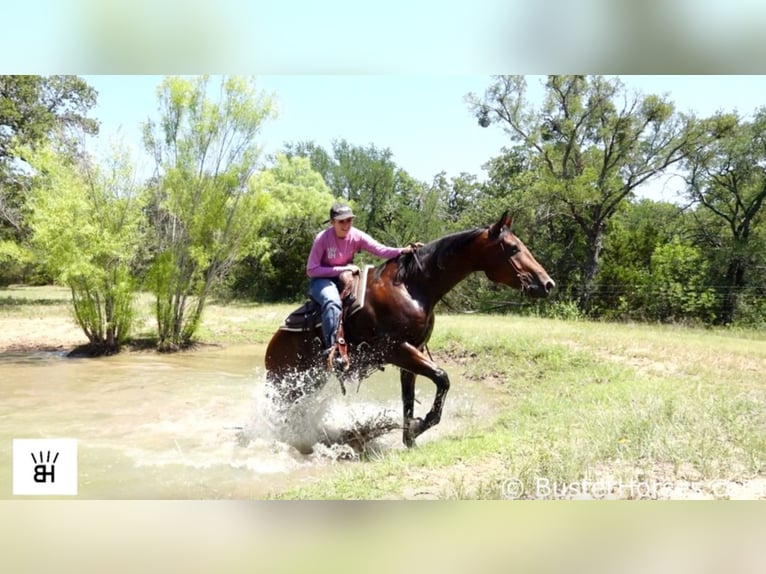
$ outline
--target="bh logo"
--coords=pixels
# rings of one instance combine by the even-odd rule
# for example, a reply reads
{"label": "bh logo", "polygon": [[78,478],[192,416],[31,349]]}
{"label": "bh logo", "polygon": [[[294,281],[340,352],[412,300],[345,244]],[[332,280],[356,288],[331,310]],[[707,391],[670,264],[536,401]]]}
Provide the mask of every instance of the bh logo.
{"label": "bh logo", "polygon": [[39,463],[34,468],[34,481],[38,483],[43,483],[48,482],[49,477],[51,483],[55,482],[55,464],[60,453],[56,452],[51,462],[51,453],[50,449],[47,453],[47,457],[45,457],[43,451],[40,451],[39,456],[39,460],[35,457],[35,453],[31,453],[32,458],[35,463]]}
{"label": "bh logo", "polygon": [[77,443],[75,439],[13,439],[13,495],[77,495]]}

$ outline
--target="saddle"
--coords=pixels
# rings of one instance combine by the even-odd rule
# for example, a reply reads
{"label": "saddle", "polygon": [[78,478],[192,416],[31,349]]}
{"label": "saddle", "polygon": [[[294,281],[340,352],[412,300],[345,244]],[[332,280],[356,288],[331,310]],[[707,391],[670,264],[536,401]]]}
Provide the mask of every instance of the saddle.
{"label": "saddle", "polygon": [[[352,316],[363,307],[365,298],[367,278],[370,269],[375,267],[367,264],[358,274],[354,274],[349,271],[343,272],[336,280],[340,293],[342,305],[341,321],[345,318]],[[321,310],[319,304],[314,299],[309,299],[288,315],[279,329],[284,331],[299,332],[309,332],[321,327]]]}
{"label": "saddle", "polygon": [[[375,266],[366,264],[357,274],[347,271],[340,274],[336,281],[340,293],[342,308],[336,343],[328,358],[328,365],[332,365],[336,354],[340,353],[344,366],[344,370],[348,370],[350,365],[344,331],[344,320],[358,312],[364,306],[368,273]],[[284,331],[301,332],[313,332],[321,329],[321,309],[318,303],[311,298],[302,305],[290,313],[279,328]]]}

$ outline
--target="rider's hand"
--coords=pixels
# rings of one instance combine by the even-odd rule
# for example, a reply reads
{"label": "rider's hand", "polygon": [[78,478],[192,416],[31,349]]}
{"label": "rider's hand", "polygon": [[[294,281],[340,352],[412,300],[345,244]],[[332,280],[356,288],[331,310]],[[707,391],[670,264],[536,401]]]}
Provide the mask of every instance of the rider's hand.
{"label": "rider's hand", "polygon": [[409,245],[403,248],[402,253],[408,254],[422,247],[424,243],[418,242],[414,243],[412,243]]}
{"label": "rider's hand", "polygon": [[360,271],[359,267],[353,264],[350,264],[346,266],[346,270],[351,271],[353,275],[354,274],[358,274]]}

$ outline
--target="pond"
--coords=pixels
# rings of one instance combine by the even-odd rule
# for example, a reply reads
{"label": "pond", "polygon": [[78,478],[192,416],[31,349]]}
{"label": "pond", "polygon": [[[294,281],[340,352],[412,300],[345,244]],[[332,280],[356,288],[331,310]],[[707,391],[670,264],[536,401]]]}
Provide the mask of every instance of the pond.
{"label": "pond", "polygon": [[[334,377],[321,392],[287,413],[278,411],[266,396],[263,367],[264,345],[239,345],[228,347],[209,347],[181,354],[129,353],[95,359],[71,359],[60,353],[0,353],[0,498],[12,498],[12,438],[74,438],[78,448],[78,497],[94,499],[259,499],[331,474],[346,464],[375,464],[358,458],[347,446],[332,445],[332,437],[360,421],[378,417],[402,421],[398,370],[389,366],[342,395]],[[453,382],[441,423],[418,438],[419,445],[459,431],[492,414],[498,407],[492,392],[475,383],[460,381],[451,373]],[[430,380],[418,378],[416,416],[422,416],[431,404],[434,388]],[[372,450],[404,449],[399,429],[388,432],[369,445]]]}

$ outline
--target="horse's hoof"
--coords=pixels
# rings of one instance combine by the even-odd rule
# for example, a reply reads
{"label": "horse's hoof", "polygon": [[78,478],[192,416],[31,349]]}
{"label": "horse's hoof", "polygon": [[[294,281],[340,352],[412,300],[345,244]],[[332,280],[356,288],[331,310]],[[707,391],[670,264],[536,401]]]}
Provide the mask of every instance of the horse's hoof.
{"label": "horse's hoof", "polygon": [[403,442],[408,447],[414,446],[414,439],[425,431],[425,421],[421,418],[415,418],[409,420],[406,425],[403,435]]}

